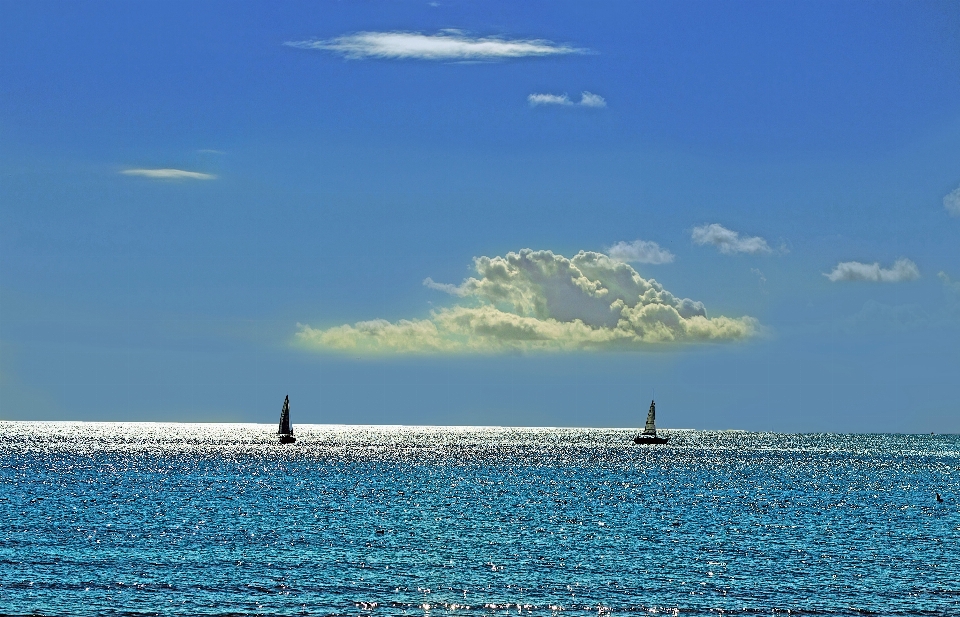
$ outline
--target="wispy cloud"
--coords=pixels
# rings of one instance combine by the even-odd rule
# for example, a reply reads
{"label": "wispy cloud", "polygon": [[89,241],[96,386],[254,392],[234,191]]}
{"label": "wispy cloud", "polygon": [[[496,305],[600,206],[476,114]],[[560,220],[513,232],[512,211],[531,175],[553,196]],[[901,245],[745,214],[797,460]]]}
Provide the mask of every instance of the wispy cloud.
{"label": "wispy cloud", "polygon": [[546,93],[535,93],[528,95],[527,99],[531,106],[551,105],[570,106],[578,106],[598,108],[606,107],[607,103],[603,97],[599,95],[585,91],[581,93],[581,98],[579,103],[572,101],[567,94],[558,95]]}
{"label": "wispy cloud", "polygon": [[866,301],[860,311],[847,317],[821,324],[827,330],[855,331],[872,330],[879,333],[886,332],[906,331],[930,328],[936,329],[947,327],[954,331],[960,320],[960,282],[954,281],[943,271],[937,273],[946,293],[942,302],[926,303],[885,304],[872,299]]}
{"label": "wispy cloud", "polygon": [[710,244],[716,246],[720,252],[725,254],[744,253],[750,254],[771,253],[772,251],[765,239],[757,236],[753,237],[741,237],[739,233],[728,229],[719,224],[714,223],[693,228],[692,239],[697,245],[705,245]]}
{"label": "wispy cloud", "polygon": [[942,282],[945,288],[954,292],[960,292],[960,281],[956,281],[952,280],[950,276],[943,271],[938,272],[938,277]]}
{"label": "wispy cloud", "polygon": [[853,261],[840,263],[829,273],[822,274],[833,282],[859,281],[895,283],[914,280],[920,277],[919,269],[914,262],[905,258],[899,258],[890,269],[881,268],[878,262],[869,264]]}
{"label": "wispy cloud", "polygon": [[650,264],[664,264],[674,262],[675,256],[670,251],[662,248],[654,241],[635,240],[629,243],[621,241],[606,249],[607,255],[615,261]]}
{"label": "wispy cloud", "polygon": [[958,188],[948,194],[943,199],[943,204],[946,210],[953,216],[960,216],[960,188]]}
{"label": "wispy cloud", "polygon": [[414,32],[360,32],[322,40],[287,41],[284,45],[300,49],[328,51],[339,54],[350,59],[376,58],[381,59],[411,59],[445,61],[477,61],[552,56],[585,53],[586,50],[541,39],[509,39],[498,37],[471,37],[457,30],[445,30],[433,35]]}
{"label": "wispy cloud", "polygon": [[703,303],[677,298],[652,279],[643,279],[632,267],[600,253],[582,251],[570,259],[549,251],[524,250],[501,257],[479,257],[474,260],[475,277],[466,278],[460,285],[439,284],[428,278],[423,284],[460,298],[453,307],[434,310],[429,318],[396,321],[376,320],[322,329],[300,324],[296,339],[302,345],[310,349],[368,353],[493,353],[513,351],[552,351],[638,349],[681,343],[738,341],[760,333],[760,324],[753,318],[708,317]]}
{"label": "wispy cloud", "polygon": [[843,320],[839,325],[846,330],[856,330],[869,329],[881,332],[900,331],[907,331],[934,326],[944,325],[945,314],[941,312],[930,313],[917,303],[895,305],[885,304],[872,299],[867,301],[859,312]]}
{"label": "wispy cloud", "polygon": [[423,282],[423,285],[429,288],[453,295],[462,296],[466,295],[463,289],[459,286],[448,283],[437,283],[430,277],[426,277]]}
{"label": "wispy cloud", "polygon": [[150,169],[136,168],[138,169],[125,169],[120,172],[127,175],[140,176],[155,179],[185,179],[208,180],[216,179],[215,175],[205,173],[168,168]]}

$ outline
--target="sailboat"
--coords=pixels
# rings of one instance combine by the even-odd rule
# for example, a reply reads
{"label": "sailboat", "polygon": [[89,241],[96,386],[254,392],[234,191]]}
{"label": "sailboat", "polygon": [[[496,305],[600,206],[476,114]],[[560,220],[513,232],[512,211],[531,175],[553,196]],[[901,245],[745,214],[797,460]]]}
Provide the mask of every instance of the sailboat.
{"label": "sailboat", "polygon": [[279,438],[281,444],[294,443],[296,440],[294,436],[290,421],[289,402],[289,397],[288,394],[285,398],[281,412],[279,428],[278,432]]}
{"label": "sailboat", "polygon": [[644,430],[633,438],[633,444],[643,445],[648,444],[666,444],[670,439],[666,437],[658,437],[655,425],[655,401],[652,399],[648,412]]}

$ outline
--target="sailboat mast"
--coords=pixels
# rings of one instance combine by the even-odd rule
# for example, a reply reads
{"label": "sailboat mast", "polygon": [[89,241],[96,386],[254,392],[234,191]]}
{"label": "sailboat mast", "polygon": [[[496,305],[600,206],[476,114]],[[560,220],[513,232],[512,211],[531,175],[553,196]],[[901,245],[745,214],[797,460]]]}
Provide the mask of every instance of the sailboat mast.
{"label": "sailboat mast", "polygon": [[647,435],[656,436],[655,417],[655,400],[652,400],[651,403],[646,420],[645,427],[642,434]]}
{"label": "sailboat mast", "polygon": [[651,401],[648,412],[644,429],[633,438],[633,443],[638,445],[655,444],[665,444],[669,441],[669,437],[658,437],[655,422],[656,411],[655,392],[654,397]]}
{"label": "sailboat mast", "polygon": [[279,427],[278,434],[292,434],[292,430],[290,426],[289,409],[289,396],[285,397],[285,398],[281,413],[280,423]]}
{"label": "sailboat mast", "polygon": [[289,400],[289,396],[285,396],[284,402],[282,407],[279,427],[278,432],[281,445],[282,444],[287,444],[294,443],[296,440],[294,436],[290,420]]}

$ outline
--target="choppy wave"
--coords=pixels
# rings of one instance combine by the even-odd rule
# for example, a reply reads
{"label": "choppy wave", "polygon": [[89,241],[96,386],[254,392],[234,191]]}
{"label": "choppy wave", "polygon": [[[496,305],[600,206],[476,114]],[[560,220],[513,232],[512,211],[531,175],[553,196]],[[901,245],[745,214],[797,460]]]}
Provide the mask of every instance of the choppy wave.
{"label": "choppy wave", "polygon": [[274,425],[0,422],[0,615],[566,615],[643,614],[960,615],[960,438],[942,435],[783,435],[770,433],[671,431],[668,446],[632,446],[632,430],[297,425],[297,444],[278,445]]}

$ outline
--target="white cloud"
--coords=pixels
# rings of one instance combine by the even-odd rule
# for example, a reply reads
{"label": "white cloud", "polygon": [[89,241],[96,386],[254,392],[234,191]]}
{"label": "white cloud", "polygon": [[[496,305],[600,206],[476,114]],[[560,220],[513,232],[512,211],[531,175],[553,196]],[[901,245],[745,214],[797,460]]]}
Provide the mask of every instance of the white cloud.
{"label": "white cloud", "polygon": [[573,106],[579,106],[599,108],[606,107],[606,100],[601,96],[584,91],[581,95],[581,99],[579,103],[572,101],[567,94],[558,95],[545,93],[535,93],[528,95],[527,100],[531,106],[550,105]]}
{"label": "white cloud", "polygon": [[772,253],[771,249],[765,240],[760,237],[740,237],[739,233],[728,229],[715,223],[694,228],[692,234],[692,240],[697,244],[702,245],[711,244],[717,247],[720,252],[725,254],[744,253],[752,254],[765,253]]}
{"label": "white cloud", "polygon": [[938,272],[938,277],[942,282],[945,287],[950,290],[956,292],[960,292],[960,281],[953,281],[950,276],[943,271]]}
{"label": "white cloud", "polygon": [[608,106],[605,99],[599,95],[584,91],[581,95],[580,106],[595,107],[599,108]]}
{"label": "white cloud", "polygon": [[608,248],[606,252],[609,257],[617,261],[650,264],[664,264],[674,262],[675,256],[670,251],[662,248],[656,242],[639,240],[629,243],[621,241]]}
{"label": "white cloud", "polygon": [[960,281],[951,280],[951,277],[941,270],[938,275],[945,289],[948,293],[947,305],[945,311],[947,314],[947,319],[953,322],[960,321]]}
{"label": "white cloud", "polygon": [[413,32],[360,32],[325,40],[288,41],[283,44],[300,49],[332,51],[350,59],[378,58],[383,59],[412,59],[446,61],[475,61],[507,59],[525,57],[539,57],[585,53],[585,50],[540,39],[506,39],[498,37],[470,37],[457,30],[444,30],[437,34],[430,35]]}
{"label": "white cloud", "polygon": [[122,171],[122,174],[140,176],[156,179],[186,179],[209,180],[216,179],[215,175],[198,172],[167,168],[162,168],[158,169],[127,169]]}
{"label": "white cloud", "polygon": [[946,210],[953,216],[960,216],[960,188],[957,188],[943,198],[943,204]]}
{"label": "white cloud", "polygon": [[892,268],[888,269],[881,268],[879,263],[868,264],[854,261],[839,263],[832,272],[823,274],[832,282],[849,281],[888,282],[894,283],[914,280],[920,277],[919,269],[914,262],[905,258],[900,258],[894,264]]}
{"label": "white cloud", "polygon": [[654,280],[643,279],[632,267],[600,253],[582,251],[570,259],[550,252],[526,249],[500,257],[478,257],[473,261],[477,276],[465,279],[461,285],[439,284],[428,278],[423,284],[463,298],[456,306],[434,310],[428,318],[392,322],[376,320],[321,329],[301,324],[295,339],[306,348],[357,353],[493,353],[511,351],[539,351],[636,349],[668,344],[742,340],[760,333],[759,323],[753,318],[707,317],[703,303],[675,297]]}
{"label": "white cloud", "polygon": [[426,277],[423,282],[423,285],[429,288],[447,293],[453,295],[464,296],[465,294],[461,287],[453,284],[445,283],[437,283],[430,277]]}
{"label": "white cloud", "polygon": [[528,95],[528,101],[531,106],[548,105],[555,105],[572,106],[574,104],[566,94],[560,95],[535,93]]}

